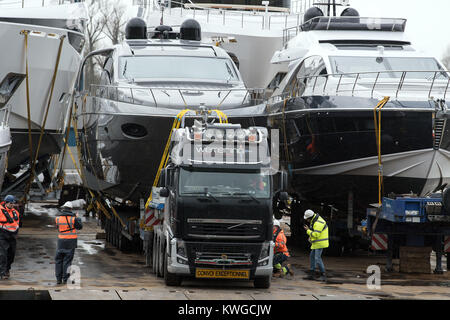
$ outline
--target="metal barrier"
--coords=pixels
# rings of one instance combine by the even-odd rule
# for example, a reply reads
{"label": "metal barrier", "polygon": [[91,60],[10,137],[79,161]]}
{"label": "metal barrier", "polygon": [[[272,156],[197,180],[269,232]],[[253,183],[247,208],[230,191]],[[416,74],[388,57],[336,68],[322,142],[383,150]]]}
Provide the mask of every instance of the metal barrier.
{"label": "metal barrier", "polygon": [[[441,99],[445,100],[450,86],[450,71],[439,70],[427,71],[419,70],[417,71],[389,71],[330,74],[315,76],[297,78],[295,84],[284,93],[277,97],[272,98],[272,100],[283,99],[302,95],[337,96],[341,95],[377,98],[385,96],[389,96],[397,98],[402,94],[416,98],[423,98],[428,100],[432,98]],[[418,78],[418,74],[423,76]]]}

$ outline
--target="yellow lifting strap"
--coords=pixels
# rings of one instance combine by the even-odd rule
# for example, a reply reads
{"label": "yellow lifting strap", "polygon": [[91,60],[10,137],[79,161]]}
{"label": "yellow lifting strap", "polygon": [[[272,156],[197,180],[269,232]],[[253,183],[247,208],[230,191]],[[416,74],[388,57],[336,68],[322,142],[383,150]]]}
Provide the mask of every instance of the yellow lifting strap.
{"label": "yellow lifting strap", "polygon": [[[178,114],[174,120],[172,127],[169,134],[163,154],[163,155],[160,162],[157,173],[154,180],[153,187],[156,187],[159,181],[160,175],[162,170],[167,164],[169,158],[168,154],[172,135],[174,131],[180,127],[183,118],[187,112],[192,111],[188,109],[185,109],[178,113]],[[152,199],[152,193],[150,190],[150,195],[145,205],[145,209],[147,209]]]}
{"label": "yellow lifting strap", "polygon": [[31,133],[31,118],[29,98],[29,81],[28,58],[28,31],[23,31],[20,33],[25,35],[26,64],[27,101],[28,123],[29,137],[30,155],[31,167],[30,178],[25,190],[25,195],[28,194],[32,182],[34,178],[35,173],[34,172],[45,130],[46,120],[47,122],[48,115],[52,100],[55,85],[62,51],[63,47],[63,43],[66,36],[62,35],[60,38],[60,42],[58,50],[57,57],[54,69],[48,101],[40,133],[37,149],[33,158],[32,144]]}
{"label": "yellow lifting strap", "polygon": [[[30,159],[30,163],[32,161],[33,157],[32,138],[31,129],[31,111],[30,100],[29,77],[29,72],[28,49],[28,39],[29,31],[25,30],[21,31],[22,32],[20,33],[24,35],[25,57],[26,79],[26,92],[27,112],[28,134]],[[26,195],[29,192],[27,191],[21,200],[25,202],[27,198]]]}
{"label": "yellow lifting strap", "polygon": [[386,97],[381,100],[373,110],[374,116],[374,125],[376,140],[378,160],[378,203],[380,207],[382,205],[383,181],[382,155],[381,154],[381,112],[383,107],[387,104],[391,97]]}
{"label": "yellow lifting strap", "polygon": [[[185,109],[179,113],[174,120],[164,151],[163,155],[161,159],[159,167],[152,186],[155,187],[158,185],[159,180],[162,169],[167,165],[169,158],[169,149],[172,135],[175,129],[179,129],[183,119],[187,112],[192,111],[189,109]],[[215,112],[218,118],[220,123],[228,123],[228,119],[225,113],[217,109],[212,110],[208,110],[208,114]],[[145,209],[147,209],[152,199],[152,193],[150,190],[150,194],[147,200],[145,205]]]}
{"label": "yellow lifting strap", "polygon": [[210,114],[213,112],[215,112],[218,118],[219,118],[219,122],[222,123],[228,123],[228,119],[226,115],[226,114],[221,111],[217,109],[213,109],[215,110],[211,110],[207,112]]}

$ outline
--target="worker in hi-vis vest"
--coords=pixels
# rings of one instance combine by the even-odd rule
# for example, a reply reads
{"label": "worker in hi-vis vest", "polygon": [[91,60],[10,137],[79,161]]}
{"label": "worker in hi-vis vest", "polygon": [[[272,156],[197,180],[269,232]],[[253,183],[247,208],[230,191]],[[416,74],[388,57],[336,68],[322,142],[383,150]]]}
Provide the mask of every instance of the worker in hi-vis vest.
{"label": "worker in hi-vis vest", "polygon": [[274,253],[273,262],[274,270],[273,277],[283,277],[287,274],[293,275],[293,270],[292,272],[291,267],[288,263],[284,268],[282,265],[290,256],[289,252],[286,245],[287,241],[286,237],[281,227],[279,220],[274,219],[273,224],[273,240],[275,244],[274,249]]}
{"label": "worker in hi-vis vest", "polygon": [[310,225],[305,224],[304,227],[309,237],[309,241],[311,244],[310,262],[310,266],[309,275],[305,279],[311,280],[315,279],[315,270],[317,264],[321,273],[319,280],[326,282],[327,280],[325,267],[321,257],[324,249],[329,246],[328,231],[328,227],[326,221],[311,210],[309,209],[304,212],[304,220]]}
{"label": "worker in hi-vis vest", "polygon": [[67,273],[69,267],[71,266],[77,244],[77,231],[83,228],[82,222],[78,215],[72,212],[72,202],[66,202],[60,209],[59,213],[55,219],[56,225],[58,229],[58,239],[57,250],[55,260],[55,275],[57,280],[57,284],[67,283],[70,274]]}
{"label": "worker in hi-vis vest", "polygon": [[20,225],[20,213],[15,209],[15,205],[17,202],[16,198],[12,195],[7,195],[0,204],[0,278],[2,280],[9,279],[10,275],[10,269],[15,257],[16,249],[16,239]]}

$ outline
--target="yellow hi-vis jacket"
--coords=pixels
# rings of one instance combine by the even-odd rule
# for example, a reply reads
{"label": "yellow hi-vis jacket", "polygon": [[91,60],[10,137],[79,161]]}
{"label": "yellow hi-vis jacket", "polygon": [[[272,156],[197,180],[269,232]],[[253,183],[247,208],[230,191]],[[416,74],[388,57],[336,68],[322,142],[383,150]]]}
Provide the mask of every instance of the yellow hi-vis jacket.
{"label": "yellow hi-vis jacket", "polygon": [[324,219],[315,213],[312,219],[310,224],[310,228],[307,232],[311,243],[311,249],[317,249],[326,248],[329,246],[328,231],[328,227]]}

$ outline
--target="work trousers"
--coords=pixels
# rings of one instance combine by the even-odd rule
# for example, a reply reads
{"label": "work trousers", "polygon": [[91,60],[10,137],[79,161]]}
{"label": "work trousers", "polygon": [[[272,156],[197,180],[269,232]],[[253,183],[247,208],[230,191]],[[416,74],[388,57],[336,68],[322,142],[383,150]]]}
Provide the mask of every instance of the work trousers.
{"label": "work trousers", "polygon": [[8,235],[5,231],[1,231],[0,234],[0,276],[4,276],[11,268],[11,266],[14,261],[16,249],[16,238],[14,234]]}
{"label": "work trousers", "polygon": [[286,274],[291,271],[289,269],[287,266],[283,267],[282,264],[282,263],[286,261],[289,257],[283,253],[279,252],[274,255],[273,260],[274,272],[279,271],[280,271],[284,274]]}
{"label": "work trousers", "polygon": [[325,273],[325,267],[321,257],[323,250],[323,248],[319,249],[312,249],[310,255],[310,268],[311,272],[314,272],[316,268],[316,264],[318,266],[321,273]]}
{"label": "work trousers", "polygon": [[67,281],[70,275],[66,272],[71,265],[74,257],[75,249],[58,249],[56,254],[55,261],[55,275],[57,280]]}
{"label": "work trousers", "polygon": [[288,259],[288,256],[280,252],[275,254],[274,253],[273,261],[273,265],[281,264]]}

